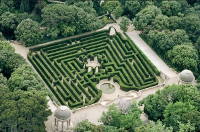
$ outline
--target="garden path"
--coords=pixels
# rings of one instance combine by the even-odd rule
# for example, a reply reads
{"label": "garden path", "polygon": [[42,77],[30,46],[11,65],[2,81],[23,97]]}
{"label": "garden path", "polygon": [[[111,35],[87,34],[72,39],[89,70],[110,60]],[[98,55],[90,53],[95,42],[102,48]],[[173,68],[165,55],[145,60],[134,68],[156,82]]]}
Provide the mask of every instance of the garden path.
{"label": "garden path", "polygon": [[134,30],[135,31],[127,32],[127,34],[132,40],[140,49],[149,59],[158,69],[160,71],[161,71],[167,75],[167,76],[172,77],[177,76],[177,73],[167,66],[157,54],[149,47],[139,35],[142,32],[138,31]]}
{"label": "garden path", "polygon": [[[138,31],[133,31],[134,27],[132,26],[130,26],[127,33],[131,38],[148,57],[158,68],[158,69],[162,71],[170,77],[166,82],[166,85],[170,85],[178,82],[178,75],[169,68],[150,48],[149,49],[146,43],[140,38],[139,33]],[[88,119],[91,122],[96,124],[100,124],[98,121],[98,120],[102,114],[103,111],[107,111],[108,110],[107,107],[104,106],[99,104],[95,104],[97,105],[93,105],[82,109],[80,109],[74,112],[71,119],[73,123],[74,124],[75,124],[80,120],[84,119]],[[22,45],[17,44],[15,43],[11,43],[11,45],[15,48],[15,52],[20,54],[29,62],[27,59],[27,54],[29,50],[29,48],[26,48]],[[162,89],[165,87],[163,86],[159,86],[161,87],[157,87],[146,90],[142,90],[141,93],[142,93],[140,97],[136,99],[133,100],[138,101],[139,101],[150,94],[151,94],[155,93],[158,89]],[[54,119],[53,112],[52,115],[48,117],[48,119],[45,123],[47,132],[53,132],[51,128],[51,125]],[[103,29],[107,29],[111,26],[115,27],[117,31],[122,33],[122,31],[117,23],[113,23],[115,24],[110,24],[106,25]],[[71,38],[88,34],[89,33],[83,33],[85,34],[77,35],[72,37],[68,37],[63,39],[52,41],[54,42],[50,42],[43,44],[39,44],[41,45],[45,45],[51,43],[58,42],[67,39]],[[52,112],[55,111],[56,107],[51,100],[49,100],[48,105]],[[143,114],[142,113],[141,118],[144,121],[142,122],[146,122],[148,121],[147,117]],[[34,47],[38,47],[36,46],[31,46]]]}

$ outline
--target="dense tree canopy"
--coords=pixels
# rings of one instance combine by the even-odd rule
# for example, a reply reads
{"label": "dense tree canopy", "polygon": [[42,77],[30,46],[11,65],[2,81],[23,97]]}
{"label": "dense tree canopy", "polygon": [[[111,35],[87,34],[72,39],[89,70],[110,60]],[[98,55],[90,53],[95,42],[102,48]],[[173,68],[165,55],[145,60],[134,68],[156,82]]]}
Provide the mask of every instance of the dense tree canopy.
{"label": "dense tree canopy", "polygon": [[182,117],[183,114],[189,111],[197,110],[197,106],[196,108],[195,106],[190,104],[189,102],[178,102],[174,103],[170,102],[166,107],[164,113],[164,118],[163,122],[168,126],[174,127],[173,128],[176,132],[178,129],[178,122],[176,121],[180,121]]}
{"label": "dense tree canopy", "polygon": [[[198,125],[198,121],[196,120],[200,118],[199,116],[200,104],[199,106],[200,98],[200,93],[195,86],[189,85],[172,85],[166,87],[162,90],[157,91],[156,94],[153,94],[148,96],[141,101],[140,100],[140,105],[144,105],[144,111],[148,116],[149,119],[154,121],[161,120],[167,126],[172,126],[174,130],[178,131],[179,127],[178,129],[179,124],[178,121],[182,123],[183,124],[187,124],[189,120],[193,127],[194,125],[197,132],[199,129]],[[186,118],[184,117],[190,113],[187,112],[191,112],[192,114]],[[196,115],[196,119],[191,118],[195,115]]]}
{"label": "dense tree canopy", "polygon": [[33,70],[25,61],[19,54],[14,53],[14,49],[8,41],[0,41],[0,131],[15,131],[38,132],[45,132],[45,127],[44,122],[51,113],[47,106],[46,91],[45,93],[44,85],[37,75]]}
{"label": "dense tree canopy", "polygon": [[38,23],[34,21],[33,21],[30,19],[26,19],[22,21],[21,22],[17,27],[16,31],[15,32],[16,38],[20,41],[22,41],[25,46],[30,46],[36,44],[40,41],[41,37],[40,32],[40,27]]}
{"label": "dense tree canopy", "polygon": [[135,25],[136,29],[142,30],[143,29],[152,22],[153,18],[154,20],[156,16],[162,14],[161,10],[157,7],[155,6],[148,6],[142,10],[137,14],[136,15],[136,16],[133,20],[133,24]]}
{"label": "dense tree canopy", "polygon": [[8,81],[8,86],[10,90],[10,91],[14,91],[21,90],[26,91],[35,90],[39,91],[44,90],[44,85],[38,77],[38,76],[35,72],[34,73],[32,69],[29,65],[25,64],[21,66],[14,71],[11,75],[11,76]]}
{"label": "dense tree canopy", "polygon": [[101,115],[100,121],[104,123],[106,125],[114,126],[118,128],[130,129],[130,128],[134,129],[136,127],[141,125],[142,123],[141,118],[140,120],[141,111],[140,109],[135,102],[130,103],[132,104],[126,105],[124,105],[128,107],[119,107],[120,105],[116,106],[115,104],[109,106],[108,110],[107,112],[103,112],[102,117]]}
{"label": "dense tree canopy", "polygon": [[169,16],[174,16],[179,15],[177,14],[181,12],[181,4],[179,2],[175,1],[162,1],[160,8],[163,14]]}
{"label": "dense tree canopy", "polygon": [[122,19],[119,25],[120,25],[120,29],[124,31],[122,32],[126,32],[128,29],[129,24],[130,26],[129,19],[126,17],[122,17]]}
{"label": "dense tree canopy", "polygon": [[45,98],[44,94],[35,93],[31,92],[25,92],[18,91],[14,92],[10,92],[0,97],[0,130],[7,131],[5,130],[15,131],[40,132],[45,132],[44,120],[45,122],[50,114],[50,110],[47,110],[47,101]]}
{"label": "dense tree canopy", "polygon": [[187,43],[183,43],[182,45],[178,45],[173,47],[173,49],[167,52],[167,56],[171,61],[171,63],[175,65],[179,71],[186,69],[189,69],[193,71],[197,71],[197,68],[199,60],[197,51],[194,46]]}
{"label": "dense tree canopy", "polygon": [[[121,7],[121,3],[120,5],[119,1],[106,1],[102,3],[101,7],[103,12],[106,13],[108,12],[110,16],[111,14],[111,13],[115,12],[119,10],[123,10]],[[122,16],[120,15],[124,12],[120,12],[117,16]]]}

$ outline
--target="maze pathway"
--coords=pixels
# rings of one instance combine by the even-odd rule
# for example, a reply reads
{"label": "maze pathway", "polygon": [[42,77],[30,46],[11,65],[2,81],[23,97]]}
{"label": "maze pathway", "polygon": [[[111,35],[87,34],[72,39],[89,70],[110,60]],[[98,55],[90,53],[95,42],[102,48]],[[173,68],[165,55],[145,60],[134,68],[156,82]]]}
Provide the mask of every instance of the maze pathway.
{"label": "maze pathway", "polygon": [[[114,36],[109,35],[109,30],[103,30],[88,35],[61,42],[38,47],[31,49],[28,54],[28,58],[39,74],[52,92],[57,98],[62,105],[67,105],[71,108],[76,108],[81,107],[92,104],[98,101],[102,94],[101,90],[97,89],[96,85],[100,80],[105,79],[110,79],[112,76],[114,81],[120,84],[120,89],[125,91],[134,90],[138,90],[142,89],[158,84],[155,72],[158,74],[155,67],[130,39],[131,38],[126,39],[118,32]],[[98,63],[101,65],[93,69],[88,73],[88,67],[86,67],[87,59],[94,60],[94,57],[97,57]]]}

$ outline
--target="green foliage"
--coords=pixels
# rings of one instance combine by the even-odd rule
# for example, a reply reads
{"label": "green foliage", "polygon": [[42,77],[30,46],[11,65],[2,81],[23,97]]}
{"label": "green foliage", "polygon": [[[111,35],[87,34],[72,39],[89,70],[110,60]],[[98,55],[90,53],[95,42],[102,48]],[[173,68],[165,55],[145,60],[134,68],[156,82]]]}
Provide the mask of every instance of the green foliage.
{"label": "green foliage", "polygon": [[58,28],[50,26],[48,26],[45,30],[44,35],[45,35],[51,38],[52,39],[56,39],[57,38],[59,33],[60,33],[60,30]]}
{"label": "green foliage", "polygon": [[154,30],[150,30],[148,34],[147,35],[147,40],[148,40],[150,45],[155,49],[157,49],[157,52],[163,54],[163,53],[165,54],[166,52],[174,47],[175,43],[171,38],[170,40],[171,36],[170,35],[166,33],[161,31],[161,32]]}
{"label": "green foliage", "polygon": [[69,27],[71,26],[63,25],[61,26],[62,34],[64,37],[65,37],[74,35],[75,30],[75,26]]}
{"label": "green foliage", "polygon": [[169,103],[166,107],[163,114],[164,114],[164,118],[163,122],[168,126],[174,127],[173,128],[176,132],[178,129],[178,123],[179,122],[176,122],[181,120],[181,116],[185,113],[189,111],[198,110],[196,109],[198,108],[193,105],[187,102],[186,103],[180,102],[177,102],[173,103]]}
{"label": "green foliage", "polygon": [[33,72],[33,70],[29,65],[25,64],[21,66],[14,71],[11,75],[11,76],[8,81],[8,86],[11,92],[12,91],[22,90],[25,91],[35,90],[39,91],[44,90],[44,85],[40,80],[35,72]]}
{"label": "green foliage", "polygon": [[8,0],[10,1],[5,0],[1,0],[0,7],[0,14],[1,14],[8,11],[11,12],[15,11],[14,10],[14,0]]}
{"label": "green foliage", "polygon": [[157,122],[150,121],[150,123],[148,124],[142,125],[138,127],[133,131],[136,132],[163,132],[161,131],[168,132],[173,132],[173,128],[169,127],[167,127],[163,124],[162,123],[162,122],[158,120]]}
{"label": "green foliage", "polygon": [[76,126],[72,129],[76,132],[87,132],[88,130],[88,132],[93,128],[95,127],[95,124],[92,123],[87,120],[84,120],[76,124]]}
{"label": "green foliage", "polygon": [[174,42],[175,42],[175,45],[180,45],[186,43],[191,43],[191,40],[190,40],[188,35],[185,30],[180,29],[176,29],[173,33],[172,31],[171,37]]}
{"label": "green foliage", "polygon": [[[153,94],[148,96],[138,103],[141,105],[144,105],[144,112],[147,114],[149,119],[154,121],[161,120],[167,126],[169,126],[173,127],[173,130],[177,131],[182,129],[182,126],[177,122],[180,122],[185,125],[187,126],[189,120],[193,127],[194,125],[197,132],[198,130],[199,132],[199,121],[198,121],[200,117],[199,113],[200,107],[199,103],[200,101],[200,93],[198,89],[197,91],[197,87],[190,85],[172,85],[166,87],[162,90],[157,91],[153,96]],[[143,128],[144,129],[147,127]]]}
{"label": "green foliage", "polygon": [[197,70],[198,62],[199,60],[197,51],[194,46],[191,45],[186,43],[181,44],[183,45],[178,45],[173,47],[173,49],[167,52],[167,56],[170,61],[171,59],[171,63],[176,66],[179,71],[181,71],[185,69],[189,69],[196,72]]}
{"label": "green foliage", "polygon": [[11,46],[9,41],[0,41],[0,51],[3,50],[5,50],[13,52],[15,51],[14,47]]}
{"label": "green foliage", "polygon": [[179,131],[177,132],[192,132],[196,129],[195,128],[189,121],[187,124],[184,124],[180,122],[178,122],[179,124]]}
{"label": "green foliage", "polygon": [[134,19],[133,20],[133,24],[135,25],[136,29],[141,30],[142,30],[153,21],[153,18],[154,20],[156,16],[162,14],[161,10],[157,7],[155,6],[148,6],[146,7],[137,14],[136,15]]}
{"label": "green foliage", "polygon": [[140,120],[141,111],[140,109],[135,102],[132,102],[132,103],[128,105],[129,106],[122,109],[119,109],[117,105],[114,104],[110,105],[107,112],[103,112],[102,117],[101,115],[100,121],[104,123],[106,125],[113,126],[119,128],[130,129],[130,128],[134,129],[136,127],[140,126],[142,123],[141,118]]}
{"label": "green foliage", "polygon": [[20,7],[20,11],[21,13],[25,12],[29,13],[30,11],[30,9],[29,0],[22,0],[21,3]]}
{"label": "green foliage", "polygon": [[112,126],[105,126],[104,128],[104,132],[118,132],[117,128]]}
{"label": "green foliage", "polygon": [[140,11],[141,7],[141,5],[139,1],[131,0],[133,1],[125,1],[125,9],[127,12],[127,13],[131,15],[131,19],[132,18]]}
{"label": "green foliage", "polygon": [[78,7],[83,9],[86,13],[91,13],[95,15],[96,16],[97,16],[96,11],[93,7],[93,2],[90,0],[88,1],[83,1],[85,2],[79,1],[74,3],[74,5]]}
{"label": "green foliage", "polygon": [[154,20],[153,20],[151,25],[155,28],[153,29],[156,29],[160,31],[162,31],[169,28],[169,19],[168,21],[169,18],[167,16],[163,15],[157,15]]}
{"label": "green foliage", "polygon": [[51,114],[50,110],[47,110],[48,107],[47,104],[46,96],[43,94],[32,92],[25,92],[17,91],[15,92],[9,92],[4,95],[5,96],[0,96],[0,122],[1,120],[0,126],[0,130],[6,131],[6,129],[8,129],[12,131],[32,131],[45,132],[45,126],[44,121],[46,121],[48,116],[52,115]]}
{"label": "green foliage", "polygon": [[120,29],[124,31],[122,32],[126,32],[128,29],[129,24],[130,26],[129,19],[126,17],[122,17],[122,19],[119,25],[120,25]]}
{"label": "green foliage", "polygon": [[120,6],[118,6],[114,9],[113,13],[115,17],[115,19],[117,19],[121,16],[123,12],[123,8]]}
{"label": "green foliage", "polygon": [[3,12],[5,13],[1,14],[0,18],[0,22],[1,26],[5,28],[4,30],[14,30],[16,27],[18,23],[17,22],[17,15],[13,13],[7,12]]}
{"label": "green foliage", "polygon": [[7,74],[8,78],[10,74],[17,68],[21,65],[25,63],[25,59],[23,59],[23,57],[21,55],[17,54],[12,51],[8,50],[0,50],[0,72],[2,72],[6,74]]}
{"label": "green foliage", "polygon": [[169,18],[168,16],[169,28],[169,29],[174,30],[178,29],[182,29],[184,25],[182,21],[183,18],[182,17],[174,16],[170,16]]}
{"label": "green foliage", "polygon": [[181,4],[179,2],[175,1],[162,1],[160,8],[161,9],[163,14],[169,16],[177,16],[180,11],[181,13]]}
{"label": "green foliage", "polygon": [[[120,5],[122,5],[118,2],[120,1],[106,1],[102,3],[101,6],[102,10],[105,14],[106,12],[110,13],[108,14],[111,15],[111,13],[115,10],[116,13],[117,10],[114,9],[118,8],[118,10]],[[118,15],[116,16],[122,16],[120,15],[122,14]],[[119,12],[123,13],[121,11]],[[121,10],[123,9],[119,9]]]}
{"label": "green foliage", "polygon": [[[171,102],[174,103],[178,101],[183,102],[191,102],[192,100],[193,104],[191,104],[198,107],[198,111],[200,109],[199,104],[200,101],[199,96],[200,96],[199,92],[195,86],[189,85],[173,85],[165,87],[163,90],[161,90],[157,91],[156,94],[147,96],[147,97],[140,101],[140,105],[145,104],[144,111],[148,116],[149,119],[155,121],[160,120],[158,119],[162,120],[164,119],[163,114],[164,110],[165,110],[167,105]],[[185,94],[186,93],[188,94]]]}
{"label": "green foliage", "polygon": [[184,28],[189,35],[190,39],[194,42],[198,39],[200,31],[200,20],[198,15],[194,14],[189,14],[191,15],[188,15],[183,18],[183,22]]}
{"label": "green foliage", "polygon": [[52,4],[48,5],[42,9],[42,13],[41,15],[43,19],[41,24],[47,26],[44,36],[46,36],[52,38],[56,38],[59,34],[60,32],[65,38],[65,36],[72,35],[75,33],[80,33],[88,31],[90,31],[98,29],[101,25],[101,23],[99,19],[95,16],[96,12],[95,11],[92,7],[93,4],[91,2],[87,1],[83,2],[78,2],[74,4],[76,5],[56,4]]}
{"label": "green foliage", "polygon": [[0,74],[0,85],[3,86],[7,86],[7,81],[6,76],[5,78],[1,72]]}
{"label": "green foliage", "polygon": [[40,32],[40,27],[38,23],[34,21],[33,21],[30,19],[24,19],[26,20],[22,20],[20,24],[17,27],[16,32],[15,30],[15,35],[18,40],[23,42],[23,43],[26,47],[36,44],[40,41],[41,37]]}
{"label": "green foliage", "polygon": [[195,130],[198,131],[200,130],[200,121],[199,123],[200,119],[200,112],[196,110],[191,110],[193,111],[188,111],[184,113],[181,115],[181,120],[179,121],[185,124],[189,123],[187,122],[190,121],[191,125],[192,123],[194,127],[195,125]]}
{"label": "green foliage", "polygon": [[[101,31],[92,33],[87,35],[56,43],[32,49],[28,54],[28,58],[48,86],[58,99],[61,104],[66,104],[65,102],[67,101],[70,108],[76,108],[81,107],[92,104],[98,101],[102,94],[102,91],[96,88],[96,83],[103,79],[109,78],[114,76],[114,80],[120,84],[122,90],[127,91],[133,89],[137,90],[152,86],[157,84],[158,82],[155,75],[153,70],[150,68],[156,69],[150,62],[141,52],[135,44],[129,39],[124,39],[122,35],[119,33],[111,38],[108,38],[108,34],[109,30],[103,30]],[[87,68],[88,67],[84,68],[84,64],[88,58],[94,59],[94,56],[98,56],[98,60],[101,65],[98,73],[95,73],[93,69],[91,72],[87,72]],[[131,59],[135,59],[135,63],[131,64]],[[120,71],[116,70],[118,67],[123,70]],[[132,54],[133,53],[137,53],[137,56]],[[89,87],[86,91],[85,87]],[[110,39],[114,40],[112,43]],[[120,52],[121,56],[117,53]],[[71,78],[71,81],[68,79]],[[82,96],[85,95],[85,98]]]}

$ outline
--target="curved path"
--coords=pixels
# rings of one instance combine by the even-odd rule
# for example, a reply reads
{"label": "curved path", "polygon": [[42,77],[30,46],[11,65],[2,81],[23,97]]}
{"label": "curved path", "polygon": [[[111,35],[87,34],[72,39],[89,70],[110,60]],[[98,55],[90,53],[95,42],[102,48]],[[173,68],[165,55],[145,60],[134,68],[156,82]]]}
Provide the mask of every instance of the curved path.
{"label": "curved path", "polygon": [[[128,31],[127,33],[136,44],[158,68],[160,70],[166,74],[170,77],[166,82],[166,85],[170,85],[178,82],[178,75],[169,68],[148,46],[140,37],[138,34],[140,32],[132,30],[134,29],[133,26],[130,26]],[[74,124],[75,124],[79,121],[84,119],[88,119],[91,122],[96,124],[100,124],[98,121],[98,120],[102,114],[103,111],[107,111],[108,110],[107,107],[104,106],[100,104],[95,104],[97,105],[94,105],[80,109],[74,112],[71,119],[73,123]],[[11,43],[14,48],[15,48],[15,52],[20,54],[29,62],[27,59],[27,54],[29,50],[29,48],[25,48],[23,45],[19,45],[14,43]],[[158,89],[162,89],[165,87],[163,86],[159,86],[161,87],[150,88],[152,89],[142,90],[141,93],[142,93],[140,97],[136,99],[133,100],[138,101],[139,101],[150,94],[151,94],[155,93]],[[53,132],[51,128],[51,125],[54,119],[53,113],[52,114],[52,115],[48,117],[48,119],[45,123],[47,132]],[[103,29],[107,29],[111,26],[113,26],[115,27],[117,31],[122,33],[122,31],[121,31],[117,20],[117,23],[111,24],[106,25]],[[89,33],[85,33],[83,34],[78,35],[70,37],[68,37],[63,39],[52,41],[54,42],[50,42],[43,44],[39,44],[41,45],[45,45],[50,43],[57,42],[74,37],[81,36]],[[54,112],[56,108],[56,106],[51,102],[53,101],[49,100],[48,104],[51,111]],[[147,117],[143,114],[142,113],[141,118],[144,122],[147,122],[148,121]],[[31,46],[34,47],[40,46],[38,45],[36,46]],[[119,98],[116,100],[117,101]]]}

